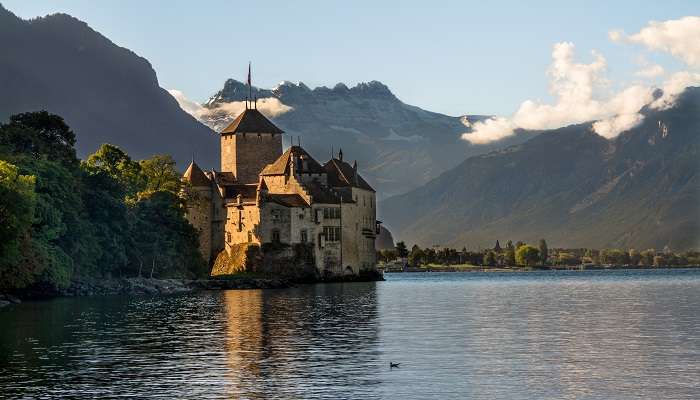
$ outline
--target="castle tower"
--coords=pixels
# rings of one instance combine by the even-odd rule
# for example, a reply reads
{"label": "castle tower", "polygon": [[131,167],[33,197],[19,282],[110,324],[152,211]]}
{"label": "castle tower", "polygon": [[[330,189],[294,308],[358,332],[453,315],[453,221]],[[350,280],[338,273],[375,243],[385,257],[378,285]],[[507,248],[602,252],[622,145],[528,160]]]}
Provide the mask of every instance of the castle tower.
{"label": "castle tower", "polygon": [[257,183],[259,174],[266,165],[275,162],[282,154],[282,130],[277,127],[255,108],[248,108],[242,113],[227,127],[221,131],[221,172],[232,172],[238,183]]}
{"label": "castle tower", "polygon": [[189,195],[189,199],[186,212],[186,218],[194,228],[198,230],[200,239],[200,251],[204,259],[208,262],[212,255],[212,183],[209,178],[193,160],[183,175],[182,181],[188,185]]}

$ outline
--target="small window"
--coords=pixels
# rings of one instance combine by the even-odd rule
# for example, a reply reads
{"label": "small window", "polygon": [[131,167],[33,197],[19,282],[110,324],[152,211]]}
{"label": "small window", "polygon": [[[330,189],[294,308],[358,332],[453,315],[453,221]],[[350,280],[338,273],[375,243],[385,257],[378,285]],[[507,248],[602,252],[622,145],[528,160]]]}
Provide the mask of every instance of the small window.
{"label": "small window", "polygon": [[248,243],[252,242],[252,232],[248,231],[247,234],[247,239]]}
{"label": "small window", "polygon": [[276,243],[279,243],[280,241],[280,232],[278,229],[274,229],[272,232],[272,241]]}
{"label": "small window", "polygon": [[278,221],[282,218],[280,218],[281,213],[280,210],[276,209],[272,209],[271,212],[271,217],[272,221]]}
{"label": "small window", "polygon": [[306,230],[301,230],[300,235],[300,240],[302,243],[306,243],[308,240],[308,235]]}
{"label": "small window", "polygon": [[226,232],[226,236],[227,240],[226,238],[227,242],[229,242],[230,244],[231,240],[231,234],[230,232]]}
{"label": "small window", "polygon": [[324,226],[323,229],[323,234],[328,242],[333,242],[340,241],[341,237],[341,229],[340,227],[328,226]]}

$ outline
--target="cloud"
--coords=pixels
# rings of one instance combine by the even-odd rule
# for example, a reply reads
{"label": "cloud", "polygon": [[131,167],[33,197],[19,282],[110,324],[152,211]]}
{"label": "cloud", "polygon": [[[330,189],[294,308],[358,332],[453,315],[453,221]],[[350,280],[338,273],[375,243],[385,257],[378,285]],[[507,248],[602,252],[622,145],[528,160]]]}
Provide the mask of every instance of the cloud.
{"label": "cloud", "polygon": [[661,76],[665,74],[665,69],[661,66],[657,64],[653,64],[646,66],[642,69],[636,72],[635,75],[642,78],[650,78],[648,79],[655,78]]}
{"label": "cloud", "polygon": [[661,110],[670,108],[675,102],[679,94],[683,92],[686,87],[700,85],[700,73],[685,71],[672,74],[663,84],[661,88],[663,93],[661,97],[655,100],[651,105],[652,108]]}
{"label": "cloud", "polygon": [[574,54],[575,46],[570,41],[554,44],[552,55],[552,63],[548,71],[550,79],[550,92],[555,98],[554,104],[547,104],[531,100],[525,100],[511,118],[497,118],[475,123],[471,132],[463,134],[462,138],[476,144],[483,144],[510,136],[518,128],[533,130],[552,129],[568,125],[595,120],[602,120],[593,130],[605,137],[614,137],[622,131],[629,129],[641,121],[641,116],[635,116],[641,108],[653,100],[653,89],[638,85],[631,86],[616,94],[609,94],[609,82],[605,77],[606,59],[600,54],[592,51],[593,61],[587,64],[575,62]]}
{"label": "cloud", "polygon": [[[245,110],[245,101],[239,101],[219,103],[214,107],[208,108],[188,99],[180,90],[172,89],[167,91],[175,98],[182,109],[199,120],[205,120],[210,117],[218,116],[225,114],[234,117]],[[293,108],[284,104],[274,97],[257,99],[257,109],[262,113],[268,117],[273,118],[293,110]]]}
{"label": "cloud", "polygon": [[[668,75],[662,65],[650,64],[641,57],[642,68],[634,74],[643,82],[630,85],[617,92],[612,91],[610,82],[605,78],[606,60],[600,53],[592,52],[593,60],[589,63],[577,63],[574,58],[574,43],[562,42],[554,45],[552,53],[552,63],[548,71],[550,82],[550,92],[554,97],[554,102],[550,104],[527,99],[510,118],[493,118],[473,124],[472,131],[463,134],[461,138],[476,144],[481,144],[502,139],[511,135],[519,128],[534,130],[551,129],[573,124],[594,121],[593,130],[603,137],[613,138],[639,124],[643,119],[640,109],[648,104],[655,109],[665,109],[672,106],[680,93],[689,86],[700,85],[700,73],[691,70],[700,66],[700,17],[690,16],[674,20],[659,22],[652,21],[637,33],[629,35],[620,30],[609,31],[608,36],[613,42],[641,44],[650,50],[666,52],[680,59],[690,67],[691,71],[681,71]],[[654,100],[655,87],[649,81],[665,77],[661,86],[662,96]]]}
{"label": "cloud", "polygon": [[687,16],[679,19],[660,22],[652,21],[645,27],[635,34],[627,35],[623,32],[618,30],[609,32],[610,39],[616,42],[626,42],[640,44],[645,46],[650,50],[666,52],[680,59],[690,66],[695,67],[700,67],[700,17],[696,16]]}

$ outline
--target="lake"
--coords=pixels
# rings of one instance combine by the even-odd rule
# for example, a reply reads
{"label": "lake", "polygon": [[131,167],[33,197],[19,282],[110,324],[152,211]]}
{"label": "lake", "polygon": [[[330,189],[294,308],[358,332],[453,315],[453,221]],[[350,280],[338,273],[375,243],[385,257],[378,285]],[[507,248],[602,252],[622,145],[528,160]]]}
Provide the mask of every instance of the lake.
{"label": "lake", "polygon": [[[169,296],[67,298],[23,303],[0,309],[0,398],[110,397],[215,398],[449,399],[694,399],[700,397],[700,270],[632,270],[628,271],[576,271],[513,273],[422,273],[386,274],[386,282],[312,285],[276,290],[211,291]],[[389,362],[401,363],[399,368],[390,369]]]}

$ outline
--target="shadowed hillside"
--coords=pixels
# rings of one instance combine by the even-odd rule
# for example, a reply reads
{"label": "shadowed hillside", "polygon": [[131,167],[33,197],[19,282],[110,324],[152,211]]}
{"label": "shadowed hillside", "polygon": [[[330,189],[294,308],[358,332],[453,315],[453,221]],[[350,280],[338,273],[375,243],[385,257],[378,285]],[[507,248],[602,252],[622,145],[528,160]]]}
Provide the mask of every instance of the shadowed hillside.
{"label": "shadowed hillside", "polygon": [[571,247],[647,247],[683,249],[700,247],[700,160],[698,153],[700,145],[700,88],[688,88],[673,108],[661,111],[645,110],[646,118],[642,124],[612,140],[607,140],[593,133],[589,123],[544,132],[523,144],[469,159],[425,185],[404,195],[390,198],[380,204],[381,217],[392,230],[397,239],[428,245],[439,243],[457,246],[490,246],[498,239],[534,241],[544,237],[551,245]]}
{"label": "shadowed hillside", "polygon": [[84,156],[96,150],[99,145],[106,142],[121,146],[138,160],[156,153],[172,154],[181,165],[195,153],[201,165],[218,167],[218,138],[212,131],[181,110],[176,102],[166,91],[159,87],[156,75],[148,61],[127,49],[119,47],[84,23],[68,15],[58,14],[26,21],[18,18],[0,5],[0,120],[4,121],[12,114],[29,111],[45,110],[62,116],[77,134],[77,150],[79,156]]}

